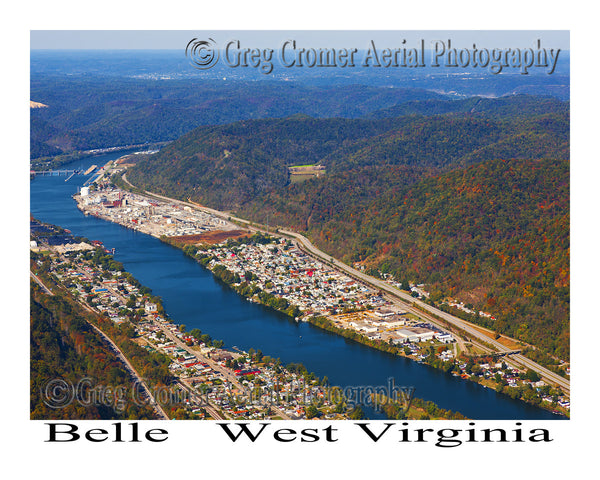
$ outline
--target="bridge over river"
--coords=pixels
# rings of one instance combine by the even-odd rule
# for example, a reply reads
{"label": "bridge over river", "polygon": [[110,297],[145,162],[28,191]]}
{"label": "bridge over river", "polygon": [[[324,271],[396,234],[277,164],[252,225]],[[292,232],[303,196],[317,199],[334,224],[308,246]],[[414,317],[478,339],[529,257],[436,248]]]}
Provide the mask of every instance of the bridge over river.
{"label": "bridge over river", "polygon": [[73,176],[77,175],[81,175],[86,176],[93,172],[96,168],[95,164],[84,172],[83,169],[77,169],[73,170],[67,169],[45,170],[38,171],[32,170],[30,172],[30,178],[33,179],[37,176],[67,176],[65,182],[69,181]]}

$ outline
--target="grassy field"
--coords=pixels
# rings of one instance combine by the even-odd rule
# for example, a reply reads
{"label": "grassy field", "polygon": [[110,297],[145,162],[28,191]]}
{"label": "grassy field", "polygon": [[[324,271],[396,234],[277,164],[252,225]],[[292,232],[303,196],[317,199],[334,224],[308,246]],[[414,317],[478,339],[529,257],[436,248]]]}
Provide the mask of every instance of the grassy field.
{"label": "grassy field", "polygon": [[292,174],[291,176],[290,174],[290,179],[291,183],[298,183],[316,177],[316,175],[312,174]]}
{"label": "grassy field", "polygon": [[311,178],[318,177],[325,174],[325,167],[317,164],[312,165],[292,166],[287,168],[290,174],[290,182],[295,183],[301,182]]}

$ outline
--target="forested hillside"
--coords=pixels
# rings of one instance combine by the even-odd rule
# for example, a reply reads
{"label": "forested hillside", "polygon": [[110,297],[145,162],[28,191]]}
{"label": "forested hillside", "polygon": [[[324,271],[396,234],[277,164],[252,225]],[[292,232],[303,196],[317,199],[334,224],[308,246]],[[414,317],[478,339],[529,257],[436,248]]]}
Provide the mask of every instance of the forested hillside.
{"label": "forested hillside", "polygon": [[406,115],[468,114],[498,119],[510,116],[545,114],[549,112],[564,113],[568,111],[568,103],[556,99],[517,95],[493,99],[477,97],[461,99],[421,88],[392,88],[361,85],[323,86],[281,82],[253,82],[204,80],[157,80],[121,77],[59,76],[53,73],[32,76],[30,99],[48,106],[30,111],[30,158],[34,159],[84,150],[114,146],[159,142],[173,140],[201,125],[220,125],[242,120],[266,118],[281,118],[300,113],[318,118],[331,117],[354,118],[395,118]]}
{"label": "forested hillside", "polygon": [[569,102],[564,102],[552,97],[543,97],[527,95],[514,95],[497,98],[485,98],[476,96],[463,99],[416,99],[391,107],[379,110],[367,115],[368,118],[378,118],[395,117],[412,114],[433,115],[456,113],[467,113],[488,118],[527,117],[544,114],[552,111],[559,113],[568,114],[569,108]]}
{"label": "forested hillside", "polygon": [[191,197],[223,209],[237,208],[243,204],[275,188],[285,186],[289,181],[288,166],[316,163],[334,155],[336,151],[345,145],[353,145],[363,140],[371,139],[380,134],[403,124],[404,120],[389,119],[374,121],[355,119],[316,119],[299,115],[283,119],[244,121],[224,126],[203,127],[193,131],[174,142],[146,161],[141,161],[129,175],[133,181],[140,182],[156,191],[173,194],[183,198]]}
{"label": "forested hillside", "polygon": [[479,319],[481,323],[501,332],[544,347],[559,355],[568,356],[569,260],[569,165],[567,160],[514,160],[493,160],[437,176],[430,170],[416,170],[405,167],[382,167],[356,172],[293,186],[247,205],[242,212],[245,216],[263,221],[269,216],[271,224],[289,225],[306,233],[322,249],[350,264],[359,262],[372,272],[392,273],[399,282],[426,283],[434,301],[446,297],[457,298],[495,315],[497,320]]}
{"label": "forested hillside", "polygon": [[288,166],[318,164],[325,167],[330,175],[370,166],[403,165],[419,168],[434,168],[444,171],[496,158],[534,158],[549,157],[568,158],[569,126],[568,116],[562,113],[548,113],[539,117],[496,121],[464,114],[459,116],[408,116],[375,120],[353,119],[317,119],[301,115],[280,119],[244,121],[222,126],[201,127],[187,134],[139,164],[129,175],[130,179],[158,192],[195,200],[225,210],[235,209],[289,183]]}
{"label": "forested hillside", "polygon": [[284,117],[299,113],[320,117],[337,117],[356,118],[382,108],[400,104],[407,101],[449,98],[444,95],[418,88],[387,88],[351,85],[343,87],[322,87],[270,82],[263,83],[184,80],[152,80],[112,77],[61,77],[51,75],[33,78],[31,84],[31,98],[49,107],[31,110],[30,128],[31,132],[30,158],[35,158],[97,148],[173,140],[201,125],[223,124],[245,119]]}
{"label": "forested hillside", "polygon": [[[317,119],[301,116],[275,120],[248,121],[196,129],[144,161],[128,173],[128,178],[135,184],[155,192],[191,200],[265,223],[290,227],[307,234],[320,248],[350,263],[360,262],[372,272],[392,273],[397,279],[426,284],[437,302],[447,296],[467,302],[496,316],[496,321],[476,319],[497,330],[544,347],[546,351],[568,357],[569,248],[569,118],[564,103],[544,100],[532,110],[540,115],[512,114],[531,103],[530,97],[516,97],[485,108],[494,113],[489,116],[468,113],[372,119]],[[292,184],[286,167],[316,163],[327,168],[324,176]]]}
{"label": "forested hillside", "polygon": [[[42,293],[37,285],[32,283],[30,309],[30,377],[31,387],[30,410],[32,419],[115,419],[138,418],[155,418],[152,408],[145,405],[137,405],[132,394],[134,386],[131,377],[99,334],[86,322],[87,312],[59,294],[52,296]],[[123,398],[102,396],[100,400],[89,400],[103,394],[101,390],[93,391],[95,387],[111,390],[116,396],[118,392],[124,392]],[[57,393],[52,391],[52,385],[66,386]],[[77,385],[81,385],[79,397],[74,397]]]}

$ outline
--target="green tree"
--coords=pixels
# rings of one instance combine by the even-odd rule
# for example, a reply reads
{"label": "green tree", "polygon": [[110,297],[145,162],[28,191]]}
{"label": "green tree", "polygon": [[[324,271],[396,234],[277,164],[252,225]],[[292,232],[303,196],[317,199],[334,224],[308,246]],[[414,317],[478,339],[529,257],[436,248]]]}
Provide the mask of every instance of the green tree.
{"label": "green tree", "polygon": [[133,294],[131,294],[127,302],[126,303],[126,307],[130,309],[134,309],[136,305],[137,299],[135,295]]}
{"label": "green tree", "polygon": [[364,419],[365,417],[364,411],[362,409],[360,405],[356,405],[349,414],[349,418],[353,420],[357,420]]}
{"label": "green tree", "polygon": [[320,416],[320,412],[319,411],[315,406],[311,404],[305,410],[307,419],[309,419]]}
{"label": "green tree", "polygon": [[523,376],[523,378],[532,382],[538,382],[541,378],[538,373],[533,370],[529,369],[528,368],[526,372]]}
{"label": "green tree", "polygon": [[189,332],[191,336],[195,338],[196,340],[200,341],[202,333],[200,329],[196,328],[194,328]]}

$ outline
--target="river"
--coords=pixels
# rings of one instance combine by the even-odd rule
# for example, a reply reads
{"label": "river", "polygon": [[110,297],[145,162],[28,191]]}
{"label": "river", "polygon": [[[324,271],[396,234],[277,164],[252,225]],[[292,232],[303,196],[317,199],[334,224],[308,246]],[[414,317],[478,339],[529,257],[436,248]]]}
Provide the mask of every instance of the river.
{"label": "river", "polygon": [[[152,289],[153,293],[161,297],[166,310],[174,322],[186,325],[187,329],[198,328],[215,339],[225,340],[226,347],[261,350],[263,354],[282,359],[282,363],[302,363],[319,377],[327,376],[330,384],[342,386],[387,386],[391,377],[397,386],[415,387],[415,396],[435,402],[440,407],[459,412],[471,419],[525,420],[530,419],[555,419],[564,418],[499,394],[494,391],[404,358],[384,353],[331,334],[305,323],[297,323],[285,316],[259,305],[248,302],[215,279],[212,274],[180,251],[161,242],[155,238],[81,213],[71,197],[89,177],[78,175],[65,182],[66,176],[39,176],[30,182],[30,209],[33,216],[42,221],[59,225],[91,240],[101,240],[107,248],[116,248],[115,258],[144,285]],[[118,158],[126,152],[117,152],[77,161],[64,169],[81,168],[85,171],[91,164],[103,165],[109,160]],[[381,414],[367,409],[370,418],[384,418]]]}

